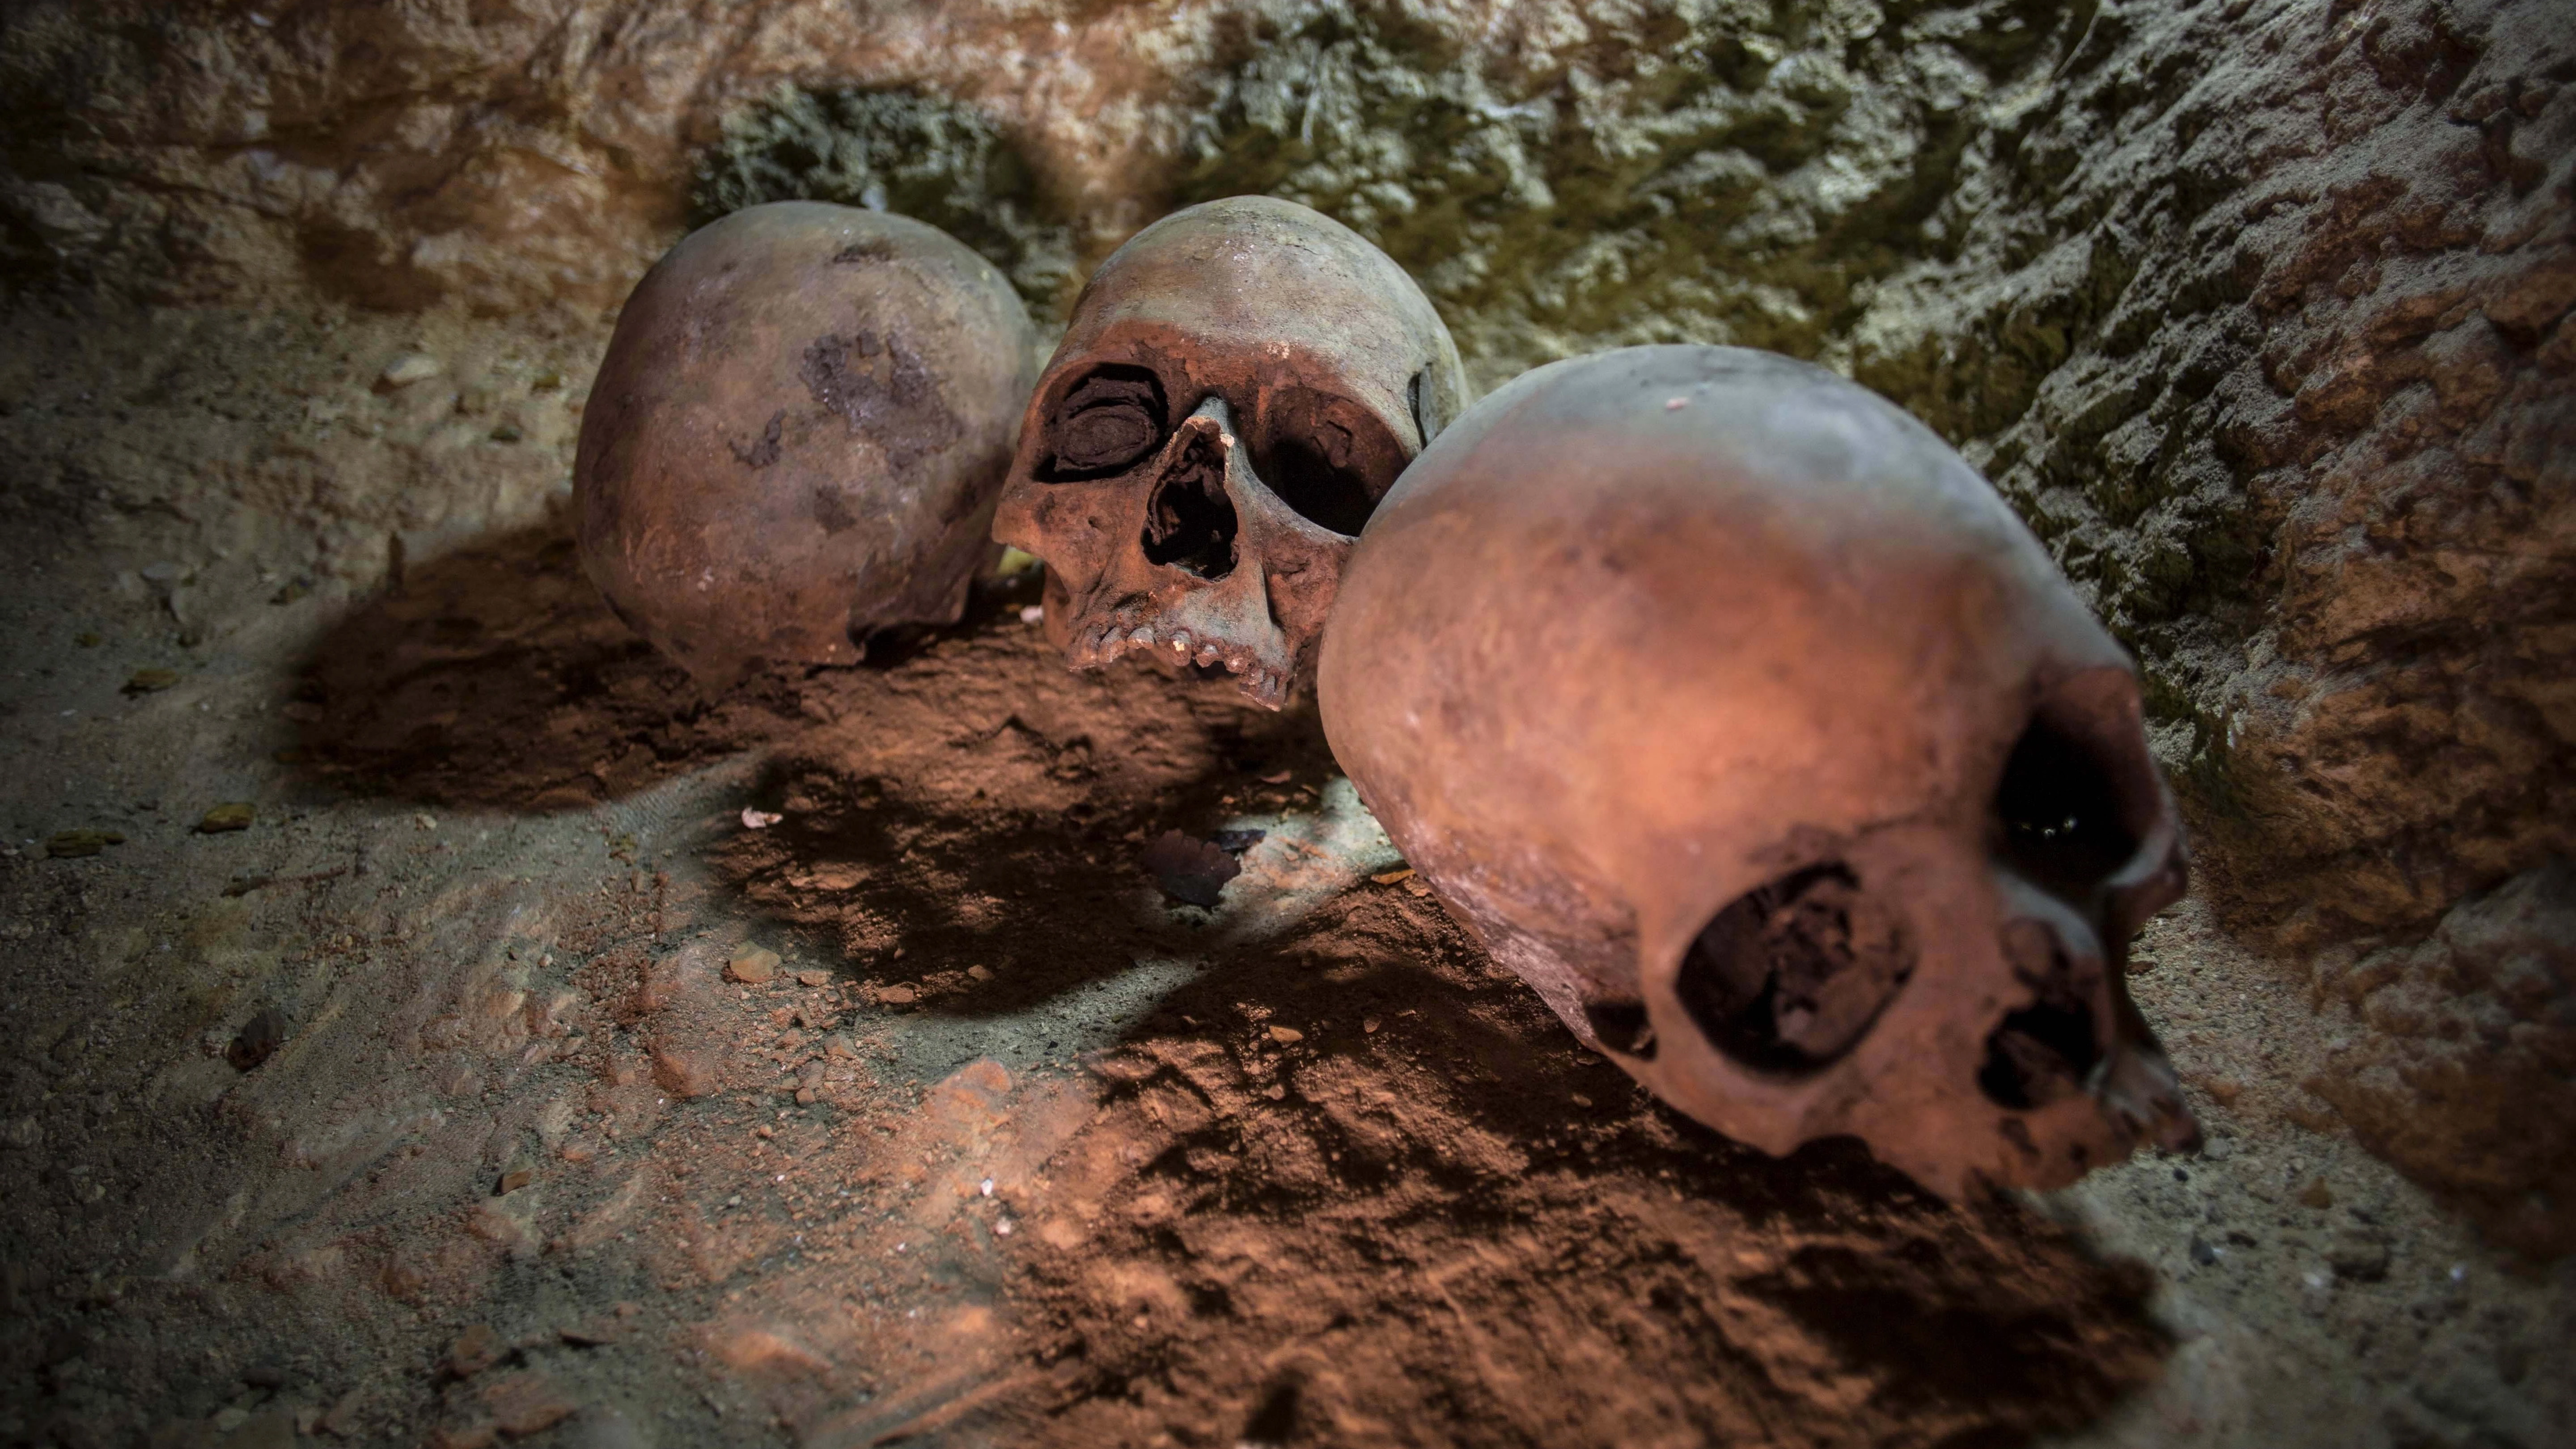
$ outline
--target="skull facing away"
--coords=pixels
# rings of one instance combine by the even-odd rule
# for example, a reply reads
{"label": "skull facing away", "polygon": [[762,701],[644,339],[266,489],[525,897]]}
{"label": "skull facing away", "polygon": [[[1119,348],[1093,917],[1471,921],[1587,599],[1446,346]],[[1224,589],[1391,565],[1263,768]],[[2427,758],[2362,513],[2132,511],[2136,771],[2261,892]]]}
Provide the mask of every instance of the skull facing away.
{"label": "skull facing away", "polygon": [[1321,657],[1319,699],[1335,757],[1446,906],[1570,1026],[1667,1102],[1730,1136],[1776,1154],[1840,1133],[1944,1195],[2064,1183],[2147,1144],[2197,1144],[2171,1068],[2123,987],[2127,939],[2184,888],[2184,847],[2172,800],[2147,752],[2134,668],[1992,488],[1929,430],[1873,394],[1819,368],[1743,348],[1631,348],[1539,368],[1470,408],[1405,475],[1354,552]]}

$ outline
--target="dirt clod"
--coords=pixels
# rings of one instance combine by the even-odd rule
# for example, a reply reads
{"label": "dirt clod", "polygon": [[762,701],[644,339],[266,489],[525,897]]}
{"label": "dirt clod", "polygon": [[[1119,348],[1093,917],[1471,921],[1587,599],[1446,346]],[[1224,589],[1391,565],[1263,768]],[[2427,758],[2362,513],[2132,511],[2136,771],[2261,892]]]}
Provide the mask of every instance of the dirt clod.
{"label": "dirt clod", "polygon": [[262,1065],[284,1044],[290,1030],[290,1022],[282,1012],[272,1006],[255,1014],[236,1034],[226,1048],[225,1060],[237,1070],[246,1073]]}

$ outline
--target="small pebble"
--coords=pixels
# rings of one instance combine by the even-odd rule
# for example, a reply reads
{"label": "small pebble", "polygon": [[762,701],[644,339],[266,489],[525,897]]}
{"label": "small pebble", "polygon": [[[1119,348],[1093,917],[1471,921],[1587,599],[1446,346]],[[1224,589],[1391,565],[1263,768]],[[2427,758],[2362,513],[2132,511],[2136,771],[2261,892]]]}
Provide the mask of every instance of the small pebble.
{"label": "small pebble", "polygon": [[828,970],[820,968],[804,968],[795,972],[795,979],[801,984],[810,988],[817,988],[828,985],[833,977]]}
{"label": "small pebble", "polygon": [[196,827],[200,833],[211,834],[245,830],[253,823],[255,806],[249,802],[226,802],[215,806],[206,812]]}
{"label": "small pebble", "polygon": [[226,1061],[238,1071],[247,1072],[256,1068],[273,1056],[286,1040],[290,1024],[283,1013],[273,1007],[262,1010],[251,1018],[232,1039],[225,1052]]}
{"label": "small pebble", "polygon": [[771,981],[778,973],[781,959],[777,952],[761,947],[746,945],[736,951],[728,963],[725,975],[734,981],[749,984],[761,984]]}
{"label": "small pebble", "polygon": [[1273,1040],[1283,1045],[1297,1043],[1304,1039],[1304,1032],[1294,1028],[1274,1025],[1268,1028],[1268,1033]]}
{"label": "small pebble", "polygon": [[124,843],[125,838],[121,832],[79,829],[56,832],[46,840],[46,855],[56,858],[77,858],[99,855],[107,845]]}
{"label": "small pebble", "polygon": [[408,353],[397,357],[386,365],[380,375],[381,384],[389,388],[404,387],[439,376],[444,370],[444,364],[438,359],[423,353]]}
{"label": "small pebble", "polygon": [[136,695],[169,689],[179,682],[180,676],[176,671],[164,668],[142,668],[135,670],[123,688],[126,693]]}

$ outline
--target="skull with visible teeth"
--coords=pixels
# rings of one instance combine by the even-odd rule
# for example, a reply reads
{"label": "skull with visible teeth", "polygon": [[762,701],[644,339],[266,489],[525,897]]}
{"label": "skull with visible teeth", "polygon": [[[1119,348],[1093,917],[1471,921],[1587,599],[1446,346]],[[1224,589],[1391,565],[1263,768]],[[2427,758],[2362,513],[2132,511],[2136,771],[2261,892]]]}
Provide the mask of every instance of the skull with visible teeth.
{"label": "skull with visible teeth", "polygon": [[2184,850],[2174,807],[2146,748],[2134,669],[1991,487],[1931,432],[1876,396],[1822,369],[1741,348],[1651,346],[1555,364],[1524,376],[1464,413],[1385,499],[1351,560],[1319,667],[1322,716],[1336,758],[1444,904],[1571,1027],[1670,1104],[1773,1154],[1846,1133],[1937,1192],[2063,1184],[2146,1143],[2188,1148],[2198,1137],[2168,1064],[2122,983],[2127,939],[2184,888]]}
{"label": "skull with visible teeth", "polygon": [[1308,208],[1270,198],[1245,196],[1188,208],[1140,232],[1105,263],[1077,303],[1071,327],[1032,398],[993,534],[1047,563],[1046,625],[1074,668],[1096,668],[1129,653],[1236,677],[1245,695],[1275,710],[1307,678],[1350,546],[1376,503],[1428,438],[1464,404],[1456,347],[1426,297],[1395,263],[1358,235]]}

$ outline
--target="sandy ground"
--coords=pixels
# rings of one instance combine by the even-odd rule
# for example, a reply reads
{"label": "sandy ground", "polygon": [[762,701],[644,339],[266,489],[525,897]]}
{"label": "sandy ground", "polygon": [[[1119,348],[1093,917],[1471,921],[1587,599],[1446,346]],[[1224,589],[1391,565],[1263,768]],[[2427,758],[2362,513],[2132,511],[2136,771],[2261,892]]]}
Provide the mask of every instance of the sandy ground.
{"label": "sandy ground", "polygon": [[[2576,1270],[2504,1259],[2355,1146],[2298,1086],[2333,1045],[2294,964],[2251,958],[2190,902],[2150,927],[2135,988],[2190,1080],[2211,1144],[2197,1159],[2149,1156],[2050,1197],[1954,1209],[1835,1143],[1777,1162],[1715,1138],[1643,1097],[1465,943],[1336,776],[1308,712],[1252,713],[1220,682],[1066,674],[1022,617],[1034,580],[987,588],[959,629],[885,648],[872,664],[700,696],[595,602],[540,494],[371,575],[220,538],[235,501],[192,476],[190,417],[221,431],[215,402],[167,402],[130,474],[174,479],[161,502],[101,504],[28,460],[111,363],[70,360],[6,420],[18,455],[4,534],[0,1061],[0,1443],[286,1446],[304,1434],[359,1443],[1826,1445],[2546,1445],[2576,1441]],[[1262,830],[1215,910],[1165,901],[1138,857],[1168,831]],[[567,437],[532,342],[518,391],[490,404],[539,441]],[[279,375],[329,374],[339,342],[272,340]]]}

